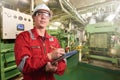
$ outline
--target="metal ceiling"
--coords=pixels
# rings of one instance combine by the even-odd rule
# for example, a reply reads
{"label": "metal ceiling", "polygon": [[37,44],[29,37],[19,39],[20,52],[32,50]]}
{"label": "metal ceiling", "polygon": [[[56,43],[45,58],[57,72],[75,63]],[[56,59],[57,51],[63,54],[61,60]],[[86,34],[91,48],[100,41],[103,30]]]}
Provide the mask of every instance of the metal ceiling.
{"label": "metal ceiling", "polygon": [[[101,3],[109,0],[48,0],[50,1],[46,3],[52,10],[54,14],[53,17],[53,21],[56,20],[60,20],[65,22],[64,20],[72,19],[73,20],[76,22],[76,21],[81,24],[84,25],[86,24],[86,20],[84,20],[81,16],[79,12],[78,14],[78,11],[85,7],[99,3]],[[29,14],[31,13],[31,2],[34,1],[34,6],[35,6],[41,3],[45,3],[41,0],[1,0],[2,6],[12,9],[21,11],[22,12]]]}
{"label": "metal ceiling", "polygon": [[[108,0],[49,0],[49,2],[45,4],[48,4],[51,8],[55,14],[59,11],[60,13],[61,10],[62,5],[61,7],[60,2],[61,1],[62,2],[68,2],[69,5],[69,3],[77,10],[79,10],[84,7],[92,5],[99,3],[105,2],[106,1],[110,1]],[[2,5],[11,9],[17,10],[18,8],[21,12],[30,13],[31,9],[30,11],[31,7],[31,2],[34,1],[34,6],[35,6],[39,4],[44,2],[41,0],[0,0],[0,3],[2,3]],[[68,7],[67,6],[69,7],[67,4],[64,6]],[[62,3],[64,4],[66,3]]]}
{"label": "metal ceiling", "polygon": [[31,0],[1,0],[0,2],[2,6],[9,8],[9,9],[18,10],[22,12],[27,13],[28,13],[29,15],[30,11]]}

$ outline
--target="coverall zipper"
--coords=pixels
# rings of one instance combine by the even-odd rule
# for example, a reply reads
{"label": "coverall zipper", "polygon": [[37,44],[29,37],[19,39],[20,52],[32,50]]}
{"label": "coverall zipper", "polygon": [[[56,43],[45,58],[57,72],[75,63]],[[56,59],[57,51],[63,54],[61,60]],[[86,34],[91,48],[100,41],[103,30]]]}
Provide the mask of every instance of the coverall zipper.
{"label": "coverall zipper", "polygon": [[44,52],[45,55],[46,53],[45,42],[43,42]]}
{"label": "coverall zipper", "polygon": [[[43,41],[41,42],[43,42],[44,54],[47,54],[46,51],[45,39],[43,39]],[[48,80],[48,74],[46,72],[46,80]]]}

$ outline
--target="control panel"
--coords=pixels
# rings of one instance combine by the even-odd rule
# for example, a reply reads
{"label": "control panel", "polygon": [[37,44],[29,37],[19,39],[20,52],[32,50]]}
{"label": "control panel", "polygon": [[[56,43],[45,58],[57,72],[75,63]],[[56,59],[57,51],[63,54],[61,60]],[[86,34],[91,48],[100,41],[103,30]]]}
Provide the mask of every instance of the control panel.
{"label": "control panel", "polygon": [[33,23],[32,16],[21,12],[17,11],[2,7],[1,10],[1,27],[0,25],[1,29],[1,35],[0,35],[2,39],[15,39],[18,34],[24,31],[31,29],[33,27]]}

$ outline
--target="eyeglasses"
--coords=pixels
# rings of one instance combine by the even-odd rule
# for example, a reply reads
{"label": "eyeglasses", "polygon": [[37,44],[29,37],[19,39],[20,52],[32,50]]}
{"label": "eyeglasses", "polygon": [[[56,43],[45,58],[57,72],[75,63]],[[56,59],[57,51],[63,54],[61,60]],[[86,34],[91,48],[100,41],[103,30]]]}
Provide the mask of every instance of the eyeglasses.
{"label": "eyeglasses", "polygon": [[38,12],[37,11],[36,16],[44,16],[48,18],[50,18],[51,17],[49,12]]}

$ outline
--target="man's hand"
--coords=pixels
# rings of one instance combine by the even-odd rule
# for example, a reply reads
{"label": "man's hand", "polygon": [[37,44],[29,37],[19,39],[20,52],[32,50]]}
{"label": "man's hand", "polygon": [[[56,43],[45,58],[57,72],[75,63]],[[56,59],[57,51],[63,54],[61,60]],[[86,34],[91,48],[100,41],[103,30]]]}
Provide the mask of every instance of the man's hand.
{"label": "man's hand", "polygon": [[49,59],[53,60],[58,58],[65,54],[65,50],[62,48],[58,48],[56,49],[52,52],[48,54],[47,54]]}
{"label": "man's hand", "polygon": [[48,61],[45,67],[45,71],[48,72],[55,72],[57,69],[58,63],[57,62],[53,65],[49,62]]}

